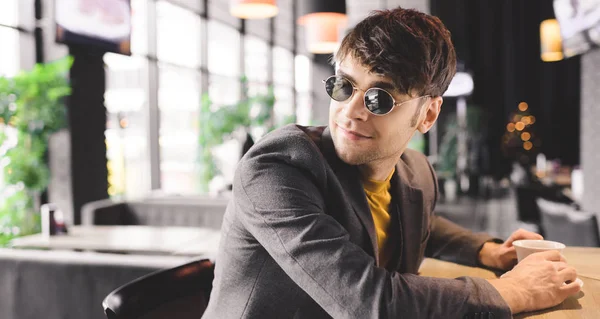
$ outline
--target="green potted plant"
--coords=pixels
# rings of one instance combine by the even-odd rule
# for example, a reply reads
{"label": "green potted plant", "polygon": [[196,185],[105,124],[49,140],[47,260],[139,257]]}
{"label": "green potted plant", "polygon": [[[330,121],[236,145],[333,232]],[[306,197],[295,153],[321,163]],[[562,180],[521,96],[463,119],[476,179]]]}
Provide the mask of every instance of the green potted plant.
{"label": "green potted plant", "polygon": [[49,182],[49,171],[45,159],[48,146],[48,139],[51,134],[66,126],[66,110],[62,99],[70,94],[70,86],[67,79],[67,73],[73,61],[70,57],[52,63],[35,65],[32,70],[22,72],[12,78],[0,78],[0,167],[3,179],[0,183],[0,215],[0,246],[7,243],[13,236],[29,234],[39,231],[39,217],[40,193],[45,190]]}
{"label": "green potted plant", "polygon": [[458,140],[459,128],[456,116],[457,115],[453,114],[447,119],[442,138],[440,142],[439,156],[436,165],[437,174],[440,180],[443,181],[442,185],[446,199],[451,201],[456,198],[457,188],[456,176],[458,153]]}
{"label": "green potted plant", "polygon": [[295,117],[291,116],[285,119],[283,123],[274,123],[273,114],[275,99],[273,88],[269,87],[266,94],[248,95],[247,79],[242,77],[243,98],[233,104],[224,106],[214,109],[208,94],[202,94],[200,118],[199,154],[200,174],[200,187],[203,192],[207,192],[212,179],[220,173],[212,149],[222,144],[238,130],[242,130],[246,138],[245,149],[253,143],[251,134],[252,128],[262,128],[264,132],[269,132],[280,125],[295,122]]}
{"label": "green potted plant", "polygon": [[458,178],[457,173],[459,168],[457,163],[459,158],[458,141],[458,136],[463,132],[466,138],[467,154],[461,154],[466,157],[467,166],[462,173],[467,175],[472,174],[479,174],[480,170],[475,159],[479,156],[478,152],[481,152],[481,125],[484,115],[480,108],[471,105],[467,107],[466,118],[466,127],[463,129],[459,126],[456,114],[452,114],[446,119],[440,144],[438,160],[435,165],[438,177],[442,182],[442,186],[447,200],[455,200],[458,192]]}

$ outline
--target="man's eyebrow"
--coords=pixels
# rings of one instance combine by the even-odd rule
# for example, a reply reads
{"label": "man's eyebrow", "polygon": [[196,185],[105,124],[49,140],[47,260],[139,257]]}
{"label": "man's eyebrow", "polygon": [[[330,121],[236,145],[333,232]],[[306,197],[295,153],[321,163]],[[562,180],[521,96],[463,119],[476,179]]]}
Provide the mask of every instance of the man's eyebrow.
{"label": "man's eyebrow", "polygon": [[351,76],[340,69],[338,69],[336,73],[339,75],[347,78],[355,84],[356,84],[356,80]]}
{"label": "man's eyebrow", "polygon": [[391,83],[383,81],[377,81],[371,83],[370,87],[375,87],[391,91],[396,91],[397,89],[395,85]]}
{"label": "man's eyebrow", "polygon": [[[392,83],[384,81],[376,81],[370,83],[367,89],[369,88],[373,88],[374,87],[384,89],[390,91],[397,91],[397,87]],[[337,71],[338,75],[344,76],[354,83],[356,86],[356,80],[351,76],[343,71],[339,69]]]}

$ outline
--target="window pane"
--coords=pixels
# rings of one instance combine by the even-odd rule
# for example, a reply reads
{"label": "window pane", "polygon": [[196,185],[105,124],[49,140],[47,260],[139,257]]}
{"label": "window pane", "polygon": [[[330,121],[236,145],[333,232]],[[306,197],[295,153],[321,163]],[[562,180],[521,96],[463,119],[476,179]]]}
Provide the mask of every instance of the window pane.
{"label": "window pane", "polygon": [[241,85],[239,79],[237,78],[228,77],[215,75],[210,75],[209,91],[209,95],[213,105],[212,104],[213,109],[220,107],[220,106],[232,104],[238,102],[241,96]]}
{"label": "window pane", "polygon": [[18,0],[0,0],[0,24],[12,26],[18,26],[19,21],[18,20],[18,14],[19,16],[18,7]]}
{"label": "window pane", "polygon": [[165,1],[160,1],[156,3],[157,19],[157,59],[188,67],[199,67],[201,63],[201,50],[200,46],[201,38],[201,18],[193,12],[174,5]]}
{"label": "window pane", "polygon": [[276,84],[286,85],[290,87],[294,85],[294,56],[292,52],[286,49],[279,47],[274,47],[273,50],[274,72],[273,79]]}
{"label": "window pane", "polygon": [[305,94],[297,94],[296,101],[296,111],[297,123],[301,125],[312,125],[312,102],[310,94],[303,93]]}
{"label": "window pane", "polygon": [[275,96],[276,101],[274,107],[275,125],[279,126],[290,123],[291,119],[295,114],[294,110],[293,87],[280,86],[276,85],[274,90]]}
{"label": "window pane", "polygon": [[0,76],[4,76],[11,77],[17,74],[19,70],[20,61],[19,56],[19,31],[15,29],[0,26],[0,44],[2,44],[2,49],[0,49]]}
{"label": "window pane", "polygon": [[312,75],[311,70],[312,67],[310,59],[306,56],[302,55],[297,55],[295,59],[295,85],[297,92],[301,93],[306,92],[311,92],[311,79]]}
{"label": "window pane", "polygon": [[199,116],[201,93],[201,75],[197,70],[173,67],[165,64],[159,64],[159,88],[158,97],[160,113],[160,125],[159,140],[161,159],[161,183],[163,191],[170,193],[193,193],[199,191],[198,185],[199,181],[197,161],[198,156]]}
{"label": "window pane", "polygon": [[148,52],[148,36],[147,31],[148,25],[147,21],[148,17],[148,0],[131,0],[132,12],[132,17],[131,21],[132,25],[131,40],[131,49],[132,53],[142,55],[146,55]]}
{"label": "window pane", "polygon": [[209,72],[221,75],[233,77],[238,77],[240,74],[240,33],[234,28],[213,20],[208,21],[208,66]]}
{"label": "window pane", "polygon": [[295,86],[297,94],[296,99],[296,109],[297,123],[301,125],[312,125],[312,90],[311,86],[312,68],[311,60],[307,56],[301,55],[297,55],[295,58]]}
{"label": "window pane", "polygon": [[258,95],[266,95],[268,92],[268,85],[264,83],[250,82],[248,84],[248,96],[250,97]]}
{"label": "window pane", "polygon": [[245,36],[245,74],[249,81],[254,82],[268,82],[268,68],[269,48],[267,43],[255,37],[249,36]]}
{"label": "window pane", "polygon": [[147,91],[147,62],[144,58],[137,56],[129,57],[110,53],[105,54],[107,88],[105,94],[105,102],[107,109],[107,128],[105,133],[107,146],[107,154],[109,174],[109,196],[124,195],[131,198],[144,196],[150,189],[150,163],[148,147],[148,127],[147,110],[148,106]]}

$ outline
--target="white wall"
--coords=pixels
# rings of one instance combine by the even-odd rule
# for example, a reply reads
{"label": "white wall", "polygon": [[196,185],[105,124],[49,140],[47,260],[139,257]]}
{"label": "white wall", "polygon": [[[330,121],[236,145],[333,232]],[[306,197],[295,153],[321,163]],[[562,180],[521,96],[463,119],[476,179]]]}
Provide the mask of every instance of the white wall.
{"label": "white wall", "polygon": [[581,138],[580,142],[581,162],[581,167],[583,171],[584,187],[582,205],[582,209],[600,213],[600,196],[597,194],[600,190],[600,108],[597,103],[600,99],[600,64],[600,50],[596,50],[587,53],[581,57],[582,86],[581,91]]}

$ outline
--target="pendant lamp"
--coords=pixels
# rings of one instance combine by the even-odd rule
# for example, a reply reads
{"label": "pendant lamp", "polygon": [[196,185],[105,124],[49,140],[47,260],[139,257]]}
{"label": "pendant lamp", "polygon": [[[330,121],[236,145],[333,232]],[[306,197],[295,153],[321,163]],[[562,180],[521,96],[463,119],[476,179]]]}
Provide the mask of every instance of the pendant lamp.
{"label": "pendant lamp", "polygon": [[279,11],[275,0],[230,0],[230,14],[238,18],[243,19],[262,19],[269,18],[273,17],[277,15]]}
{"label": "pendant lamp", "polygon": [[317,54],[328,54],[332,53],[338,48],[340,41],[340,30],[347,24],[346,5],[346,0],[304,0],[298,2],[299,7],[298,9],[299,13],[298,24],[303,25],[306,31],[306,45],[309,52]]}
{"label": "pendant lamp", "polygon": [[562,50],[562,40],[559,23],[556,19],[543,20],[540,26],[541,54],[541,59],[545,62],[552,62],[562,60],[564,56]]}

